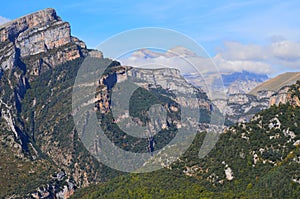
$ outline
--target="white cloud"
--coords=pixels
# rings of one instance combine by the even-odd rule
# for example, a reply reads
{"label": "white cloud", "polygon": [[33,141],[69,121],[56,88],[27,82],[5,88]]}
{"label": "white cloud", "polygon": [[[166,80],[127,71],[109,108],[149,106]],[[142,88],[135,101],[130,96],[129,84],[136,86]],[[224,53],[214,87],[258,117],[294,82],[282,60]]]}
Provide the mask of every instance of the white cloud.
{"label": "white cloud", "polygon": [[121,61],[123,65],[127,65],[134,66],[142,68],[175,68],[179,69],[183,73],[188,73],[195,72],[196,69],[195,69],[194,65],[197,66],[197,69],[202,71],[203,72],[209,72],[208,68],[212,70],[213,64],[210,60],[206,58],[196,57],[179,57],[175,56],[173,57],[159,56],[157,57],[152,58],[134,57],[130,57],[127,59],[123,59],[119,60]]}
{"label": "white cloud", "polygon": [[9,21],[10,21],[10,20],[4,17],[0,16],[0,25],[1,25]]}
{"label": "white cloud", "polygon": [[192,73],[197,71],[201,71],[201,73],[205,73],[215,71],[216,73],[217,69],[213,62],[213,60],[208,57],[204,57],[198,56],[194,53],[190,51],[185,48],[180,47],[176,47],[164,53],[152,52],[149,50],[141,49],[132,53],[131,56],[122,58],[119,61],[124,65],[128,65],[143,68],[175,68],[179,69],[183,73]]}
{"label": "white cloud", "polygon": [[287,71],[296,69],[300,70],[300,42],[295,42],[281,39],[279,40],[273,40],[273,42],[266,45],[243,44],[236,42],[227,42],[224,44],[224,48],[219,51],[218,56],[227,61],[234,62],[234,64],[231,64],[233,68],[242,68],[247,69],[248,66],[253,65],[252,69],[249,70],[253,72],[256,70],[259,72],[270,71],[266,73],[276,73],[283,68]]}
{"label": "white cloud", "polygon": [[156,56],[149,56],[141,54],[138,56],[134,56],[135,54],[128,58],[119,60],[124,64],[141,67],[146,67],[150,68],[155,66],[158,67],[171,67],[180,69],[184,73],[190,73],[195,71],[192,65],[197,66],[197,69],[204,73],[209,72],[214,72],[217,70],[221,72],[239,72],[244,70],[256,73],[274,75],[282,70],[289,71],[300,70],[300,43],[284,40],[275,40],[267,45],[245,44],[237,42],[225,42],[223,47],[219,49],[217,55],[211,58],[207,58],[191,55],[193,54],[183,54],[183,56],[175,56],[171,57],[166,54],[161,53]]}
{"label": "white cloud", "polygon": [[272,69],[271,65],[269,63],[261,62],[263,61],[249,60],[229,60],[225,59],[219,55],[213,58],[217,66],[221,72],[240,72],[245,70],[250,72],[262,74],[267,74],[271,73]]}
{"label": "white cloud", "polygon": [[238,42],[225,42],[224,44],[224,48],[220,50],[220,52],[225,59],[232,60],[255,60],[259,61],[264,60],[267,58],[266,51],[267,51],[264,47],[257,45],[251,44],[247,44],[245,45]]}
{"label": "white cloud", "polygon": [[279,59],[286,60],[294,61],[300,59],[300,43],[293,42],[289,41],[281,41],[273,43],[272,42],[271,48],[273,56]]}

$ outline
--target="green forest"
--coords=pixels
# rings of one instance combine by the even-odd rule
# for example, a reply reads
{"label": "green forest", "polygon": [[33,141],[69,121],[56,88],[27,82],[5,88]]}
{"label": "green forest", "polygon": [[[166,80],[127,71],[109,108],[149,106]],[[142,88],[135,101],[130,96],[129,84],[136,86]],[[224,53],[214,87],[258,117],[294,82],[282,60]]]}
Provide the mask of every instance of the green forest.
{"label": "green forest", "polygon": [[[251,121],[246,123],[237,124],[229,128],[226,133],[220,135],[220,138],[216,146],[206,157],[199,159],[198,154],[201,144],[205,135],[203,132],[198,134],[192,145],[184,155],[168,169],[163,169],[154,172],[142,174],[128,174],[119,176],[107,182],[92,186],[76,191],[74,198],[298,198],[300,194],[300,188],[299,184],[300,176],[299,164],[300,156],[299,143],[296,143],[300,136],[300,107],[294,105],[292,101],[285,104],[281,104],[257,113]],[[291,95],[299,98],[299,90],[300,82],[298,81],[295,85],[291,86],[290,91]],[[231,169],[233,178],[227,180],[225,171],[228,167]],[[189,169],[190,172],[186,172],[189,168],[194,168],[194,170]]]}

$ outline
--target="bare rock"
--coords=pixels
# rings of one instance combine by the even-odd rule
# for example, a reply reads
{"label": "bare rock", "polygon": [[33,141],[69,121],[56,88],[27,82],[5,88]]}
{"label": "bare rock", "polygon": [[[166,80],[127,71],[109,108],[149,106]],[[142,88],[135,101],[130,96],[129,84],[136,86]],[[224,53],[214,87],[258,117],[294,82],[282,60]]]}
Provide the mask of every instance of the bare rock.
{"label": "bare rock", "polygon": [[69,23],[61,20],[54,9],[48,8],[49,9],[42,10],[32,14],[27,15],[5,24],[0,27],[0,46],[2,47],[0,51],[0,62],[3,70],[11,69],[24,63],[32,67],[30,71],[31,75],[38,75],[42,72],[47,70],[52,67],[83,56],[87,55],[88,51],[87,51],[85,43],[76,38],[71,36],[71,31]]}

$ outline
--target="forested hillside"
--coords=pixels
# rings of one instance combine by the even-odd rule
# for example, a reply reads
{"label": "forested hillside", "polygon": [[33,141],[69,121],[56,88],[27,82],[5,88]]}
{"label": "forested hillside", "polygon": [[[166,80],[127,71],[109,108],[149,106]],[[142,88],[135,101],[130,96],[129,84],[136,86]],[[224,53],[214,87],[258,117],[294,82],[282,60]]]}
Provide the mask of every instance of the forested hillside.
{"label": "forested hillside", "polygon": [[300,152],[299,148],[300,142],[300,107],[296,106],[294,101],[299,98],[300,81],[296,84],[290,87],[290,92],[294,98],[286,104],[281,104],[278,106],[274,106],[257,114],[249,123],[244,123],[238,124],[230,128],[226,133],[222,134],[215,148],[204,159],[199,159],[198,152],[205,133],[199,133],[193,144],[190,148],[170,169],[166,169],[146,174],[130,174],[116,178],[106,183],[80,190],[75,194],[73,198],[186,198],[298,198],[300,194]]}

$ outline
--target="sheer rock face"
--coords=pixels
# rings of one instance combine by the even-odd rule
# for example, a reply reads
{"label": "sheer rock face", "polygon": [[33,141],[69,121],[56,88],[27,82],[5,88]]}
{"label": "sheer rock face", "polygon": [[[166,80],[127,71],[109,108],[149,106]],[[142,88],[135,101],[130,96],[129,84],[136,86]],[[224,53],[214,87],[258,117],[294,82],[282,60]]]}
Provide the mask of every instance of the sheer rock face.
{"label": "sheer rock face", "polygon": [[[177,102],[182,106],[191,108],[196,109],[200,107],[210,112],[210,102],[206,94],[200,89],[194,87],[190,84],[181,76],[180,71],[172,68],[156,69],[157,70],[140,69],[127,66],[119,66],[117,71],[115,73],[115,78],[118,83],[129,79],[134,82],[139,86],[148,90],[151,88],[159,88],[169,92],[175,95],[173,99]],[[109,108],[108,99],[109,98],[106,87],[102,92],[102,96],[97,96],[97,100],[101,101],[100,107]],[[113,74],[109,74],[103,76],[100,80],[100,85],[104,84],[105,80],[111,78]],[[194,97],[195,93],[197,93],[202,96],[195,101]],[[102,111],[105,112],[104,108]]]}
{"label": "sheer rock face", "polygon": [[285,104],[289,102],[291,104],[296,106],[300,106],[300,101],[298,97],[296,96],[291,96],[293,95],[289,92],[290,88],[289,86],[285,87],[284,87],[281,89],[275,94],[270,97],[269,106],[270,107],[274,105],[278,106],[280,104]]}
{"label": "sheer rock face", "polygon": [[[62,21],[56,13],[54,9],[46,9],[17,19],[0,26],[0,127],[0,142],[4,143],[14,155],[22,161],[39,161],[43,154],[48,156],[52,160],[51,164],[60,168],[64,168],[68,179],[71,175],[71,169],[68,168],[71,163],[75,163],[76,159],[72,159],[72,152],[62,147],[58,150],[53,142],[47,141],[50,145],[37,146],[36,142],[39,137],[34,137],[34,131],[29,130],[26,126],[29,119],[24,114],[24,105],[30,103],[23,98],[31,87],[33,82],[44,72],[48,72],[59,65],[75,59],[89,55],[102,58],[102,53],[95,50],[87,50],[85,43],[76,38],[71,36],[71,32],[69,23]],[[81,179],[80,176],[88,176],[85,171],[78,166],[74,169],[73,182],[79,187],[88,184],[86,178]],[[64,190],[64,186],[54,190],[51,181],[50,184],[41,184],[42,189],[38,189],[39,194],[56,193]],[[37,102],[35,98],[32,107],[32,113],[37,114]],[[43,135],[45,140],[50,136],[47,136],[45,131]],[[70,132],[70,140],[72,140],[73,132]],[[72,193],[72,189],[68,187],[69,193]],[[46,86],[44,89],[45,93],[48,89]],[[54,196],[49,196],[49,198],[55,198]],[[56,149],[53,153],[51,149]],[[49,98],[45,100],[53,100]],[[62,198],[57,196],[56,198]]]}
{"label": "sheer rock face", "polygon": [[56,14],[55,10],[49,8],[17,19],[8,23],[7,23],[0,27],[0,47],[1,45],[0,54],[0,62],[3,70],[11,69],[24,63],[32,65],[32,71],[29,72],[34,75],[38,75],[46,68],[52,67],[80,57],[88,53],[85,44],[77,38],[72,37],[69,23],[62,21],[60,17]]}
{"label": "sheer rock face", "polygon": [[12,40],[22,32],[23,32],[34,27],[39,27],[48,26],[53,22],[57,21],[61,21],[61,20],[56,14],[55,10],[50,8],[22,17],[8,23],[4,24],[1,28],[0,34],[1,36],[1,42],[3,42],[7,40]]}
{"label": "sheer rock face", "polygon": [[300,107],[300,99],[296,96],[292,96],[290,91],[290,86],[286,86],[277,91],[273,91],[267,90],[259,91],[256,96],[249,94],[230,94],[227,100],[215,100],[214,103],[231,121],[236,122],[250,121],[251,118],[258,112],[265,109],[269,108],[274,105],[278,106],[280,104],[284,104],[289,103]]}

